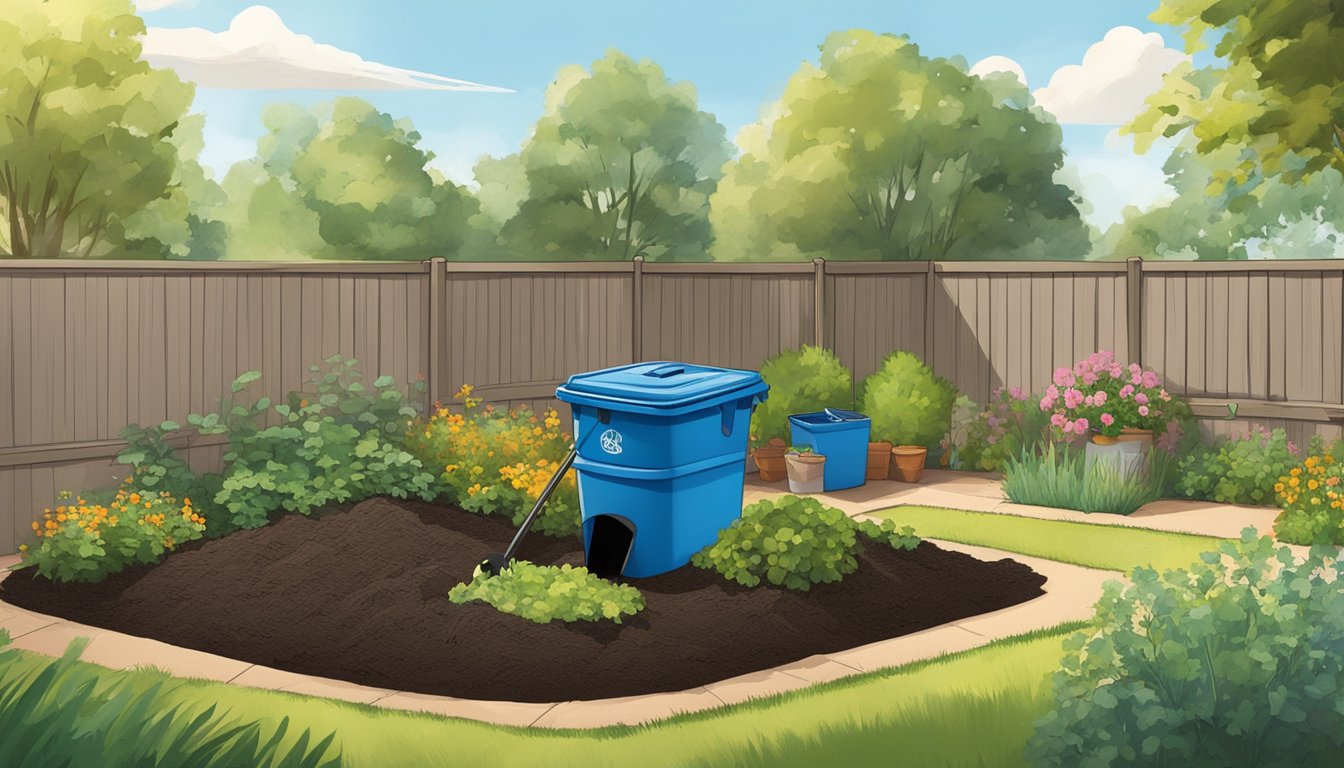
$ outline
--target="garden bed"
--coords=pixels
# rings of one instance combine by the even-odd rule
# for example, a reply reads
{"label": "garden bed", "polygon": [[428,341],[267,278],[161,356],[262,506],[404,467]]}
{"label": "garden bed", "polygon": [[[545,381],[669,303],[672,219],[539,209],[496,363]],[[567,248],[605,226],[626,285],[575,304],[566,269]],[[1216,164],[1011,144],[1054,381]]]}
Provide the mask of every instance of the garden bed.
{"label": "garden bed", "polygon": [[[446,598],[449,588],[468,578],[482,554],[503,549],[514,531],[504,521],[423,503],[376,499],[309,518],[291,515],[265,527],[186,546],[158,565],[133,568],[95,584],[57,584],[19,572],[0,583],[0,599],[35,611],[273,667],[391,689],[481,699],[548,701],[601,698],[685,689],[810,656],[858,646],[1010,606],[1041,595],[1044,578],[1016,561],[985,562],[926,543],[909,552],[869,543],[854,574],[804,593],[765,586],[749,589],[693,567],[634,583],[645,595],[647,608],[620,626],[611,622],[535,624],[482,604],[454,605]],[[524,543],[520,557],[542,563],[581,563],[579,542],[533,536]]]}

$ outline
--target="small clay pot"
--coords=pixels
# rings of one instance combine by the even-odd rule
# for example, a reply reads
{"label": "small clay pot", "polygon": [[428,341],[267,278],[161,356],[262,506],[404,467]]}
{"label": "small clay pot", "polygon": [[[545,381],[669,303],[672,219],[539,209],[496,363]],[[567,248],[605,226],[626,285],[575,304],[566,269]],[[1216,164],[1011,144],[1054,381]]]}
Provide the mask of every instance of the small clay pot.
{"label": "small clay pot", "polygon": [[882,441],[868,442],[868,447],[865,479],[869,481],[876,480],[885,480],[889,478],[893,446],[891,442]]}
{"label": "small clay pot", "polygon": [[896,468],[896,479],[902,482],[916,483],[920,481],[927,457],[928,449],[923,446],[900,445],[894,447],[891,452],[894,457]]}
{"label": "small clay pot", "polygon": [[753,455],[758,471],[760,480],[764,482],[778,482],[787,479],[787,467],[785,459],[787,445],[781,438],[774,438],[765,446],[756,449]]}

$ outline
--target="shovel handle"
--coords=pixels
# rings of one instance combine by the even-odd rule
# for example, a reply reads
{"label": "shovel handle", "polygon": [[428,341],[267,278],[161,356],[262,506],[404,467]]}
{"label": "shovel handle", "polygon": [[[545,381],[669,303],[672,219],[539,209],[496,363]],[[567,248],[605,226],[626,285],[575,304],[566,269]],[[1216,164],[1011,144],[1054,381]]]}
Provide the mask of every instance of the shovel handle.
{"label": "shovel handle", "polygon": [[503,563],[505,568],[511,562],[521,542],[548,500],[563,477],[572,466],[577,456],[577,448],[572,448],[548,482],[529,513],[523,521],[508,547],[503,555]]}

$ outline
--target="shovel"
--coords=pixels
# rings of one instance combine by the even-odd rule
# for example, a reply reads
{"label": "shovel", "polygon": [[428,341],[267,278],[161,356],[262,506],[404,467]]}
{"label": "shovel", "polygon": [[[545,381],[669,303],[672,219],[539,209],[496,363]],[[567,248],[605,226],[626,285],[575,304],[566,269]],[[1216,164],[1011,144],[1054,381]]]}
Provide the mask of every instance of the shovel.
{"label": "shovel", "polygon": [[567,471],[571,468],[577,455],[577,447],[570,450],[539,496],[530,512],[523,521],[505,552],[489,554],[479,565],[481,572],[491,577],[499,575],[503,570],[509,567],[521,542]]}

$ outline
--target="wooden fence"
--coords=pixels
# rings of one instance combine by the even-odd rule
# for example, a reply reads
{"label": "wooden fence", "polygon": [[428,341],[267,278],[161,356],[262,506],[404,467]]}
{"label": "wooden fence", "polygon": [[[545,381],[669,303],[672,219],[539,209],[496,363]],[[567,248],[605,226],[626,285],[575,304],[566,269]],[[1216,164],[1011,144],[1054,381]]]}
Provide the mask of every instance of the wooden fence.
{"label": "wooden fence", "polygon": [[[427,379],[428,401],[447,400],[462,382],[492,401],[541,407],[554,404],[553,389],[571,373],[639,360],[665,359],[752,368],[781,349],[819,342],[830,346],[862,379],[894,348],[916,352],[978,402],[1000,385],[1041,391],[1053,370],[1101,348],[1158,369],[1173,391],[1188,396],[1212,433],[1241,430],[1250,422],[1286,427],[1298,443],[1317,433],[1338,438],[1344,418],[1344,262],[1144,262],[1039,262],[703,264],[619,263],[466,263],[28,262],[0,262],[0,555],[27,539],[30,519],[60,491],[107,486],[116,480],[117,432],[128,423],[150,424],[208,410],[241,370],[263,371],[257,391],[274,397],[303,386],[309,364],[335,354],[358,358],[366,374]],[[182,445],[195,467],[217,467],[222,446],[217,438]],[[1238,404],[1238,419],[1224,419],[1229,401]]]}

